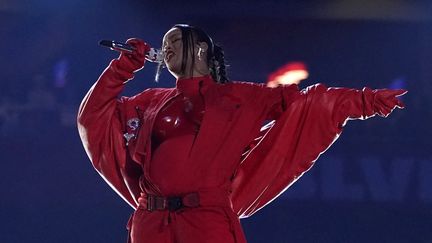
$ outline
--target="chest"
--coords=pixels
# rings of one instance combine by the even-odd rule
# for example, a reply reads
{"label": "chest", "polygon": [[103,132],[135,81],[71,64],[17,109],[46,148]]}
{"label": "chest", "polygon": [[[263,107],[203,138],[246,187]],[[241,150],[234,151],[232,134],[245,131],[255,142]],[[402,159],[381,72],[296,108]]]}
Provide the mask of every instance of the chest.
{"label": "chest", "polygon": [[[211,157],[216,158],[216,153],[222,151],[226,147],[234,153],[241,153],[242,147],[249,142],[251,132],[258,123],[256,116],[259,112],[249,105],[244,103],[241,99],[234,96],[221,93],[216,90],[209,90],[203,97],[203,103],[195,105],[201,107],[196,109],[200,114],[190,114],[192,118],[197,118],[200,122],[193,148],[192,149],[192,154],[198,160],[204,160]],[[164,94],[160,94],[154,97],[146,104],[137,103],[130,105],[124,119],[125,127],[125,140],[131,155],[134,160],[140,163],[151,158],[151,147],[153,131],[161,125],[159,120],[163,119],[164,112],[170,109],[181,110],[183,111],[188,109],[187,102],[171,106],[173,100],[179,99],[179,95],[174,91]]]}
{"label": "chest", "polygon": [[191,96],[187,96],[180,94],[168,102],[157,112],[152,131],[152,139],[153,145],[160,144],[168,139],[188,134],[194,135],[198,132],[205,112],[203,98],[199,95]]}

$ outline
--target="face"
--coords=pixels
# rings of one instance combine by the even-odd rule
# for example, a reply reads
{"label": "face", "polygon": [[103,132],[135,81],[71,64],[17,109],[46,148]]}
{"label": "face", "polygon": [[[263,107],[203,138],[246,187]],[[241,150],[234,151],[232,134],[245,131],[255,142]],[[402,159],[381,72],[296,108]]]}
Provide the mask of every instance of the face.
{"label": "face", "polygon": [[176,28],[172,28],[165,34],[163,38],[162,49],[164,53],[164,61],[168,69],[174,76],[178,76],[181,72],[181,65],[182,63],[183,51],[182,34],[180,29]]}

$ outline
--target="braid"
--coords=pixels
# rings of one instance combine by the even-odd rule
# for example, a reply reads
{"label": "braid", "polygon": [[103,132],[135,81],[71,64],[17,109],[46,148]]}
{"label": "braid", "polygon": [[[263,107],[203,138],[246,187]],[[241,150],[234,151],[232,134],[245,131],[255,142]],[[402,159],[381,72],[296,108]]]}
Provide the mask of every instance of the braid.
{"label": "braid", "polygon": [[219,46],[215,44],[213,52],[213,56],[210,61],[209,65],[210,65],[212,77],[219,83],[225,83],[229,82],[226,71],[226,67],[225,62],[223,49]]}

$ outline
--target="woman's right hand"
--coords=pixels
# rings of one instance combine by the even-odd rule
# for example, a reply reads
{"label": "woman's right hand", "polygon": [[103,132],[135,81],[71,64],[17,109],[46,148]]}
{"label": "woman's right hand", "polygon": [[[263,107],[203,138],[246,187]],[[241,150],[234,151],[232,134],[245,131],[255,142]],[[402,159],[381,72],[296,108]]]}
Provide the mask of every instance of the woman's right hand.
{"label": "woman's right hand", "polygon": [[150,50],[150,46],[142,40],[137,38],[131,38],[126,41],[126,43],[134,47],[135,51],[131,53],[129,52],[121,52],[120,56],[116,59],[118,59],[118,66],[125,71],[132,73],[134,73],[140,70],[144,67],[145,59],[145,54]]}

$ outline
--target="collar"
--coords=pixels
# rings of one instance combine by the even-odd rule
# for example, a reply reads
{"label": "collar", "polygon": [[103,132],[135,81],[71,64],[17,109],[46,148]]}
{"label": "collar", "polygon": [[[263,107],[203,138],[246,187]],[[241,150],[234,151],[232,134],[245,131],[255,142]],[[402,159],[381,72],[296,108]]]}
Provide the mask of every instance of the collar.
{"label": "collar", "polygon": [[209,87],[216,84],[216,83],[211,76],[212,75],[206,75],[204,76],[187,78],[183,78],[177,79],[176,83],[176,87],[179,92],[184,93],[184,94],[189,96],[198,94],[200,91],[203,92]]}

